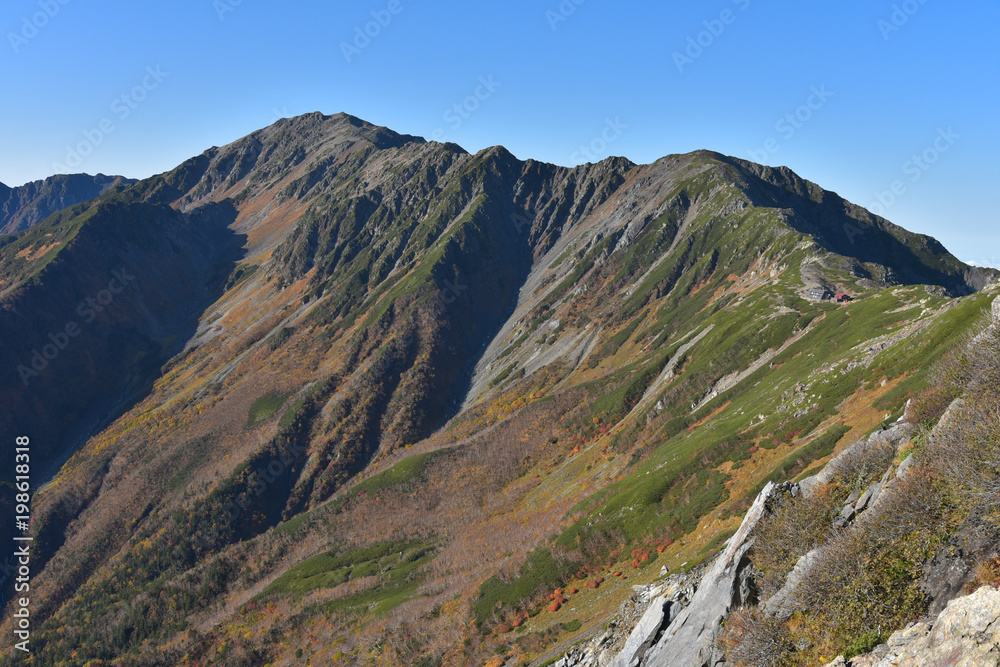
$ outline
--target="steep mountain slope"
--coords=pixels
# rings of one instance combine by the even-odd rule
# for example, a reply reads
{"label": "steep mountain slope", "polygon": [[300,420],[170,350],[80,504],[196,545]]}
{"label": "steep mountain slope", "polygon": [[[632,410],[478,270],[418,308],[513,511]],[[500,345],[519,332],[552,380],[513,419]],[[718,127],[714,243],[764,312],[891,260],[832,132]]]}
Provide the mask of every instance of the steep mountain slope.
{"label": "steep mountain slope", "polygon": [[31,182],[15,188],[10,188],[0,182],[0,235],[8,235],[20,232],[47,218],[51,214],[79,203],[94,199],[113,187],[128,185],[136,181],[119,176],[74,174],[53,176],[43,180]]}
{"label": "steep mountain slope", "polygon": [[[803,471],[829,456],[839,440],[875,427],[925,384],[927,368],[972,325],[994,272],[966,267],[928,237],[911,234],[791,174],[703,151],[637,166],[620,157],[571,169],[517,159],[500,147],[471,155],[456,146],[404,136],[345,115],[312,114],[280,123],[48,221],[0,250],[4,347],[15,331],[30,331],[6,365],[13,368],[63,320],[35,324],[31,312],[68,312],[119,263],[145,271],[77,351],[65,350],[23,390],[16,372],[2,378],[20,421],[2,426],[4,447],[21,433],[42,434],[49,451],[76,452],[34,500],[39,572],[33,584],[37,664],[95,659],[130,664],[285,664],[381,661],[391,664],[479,664],[495,655],[537,658],[603,622],[627,594],[626,579],[656,576],[649,564],[692,565],[718,546],[768,477]],[[850,305],[810,302],[803,295],[815,284],[864,297]],[[84,416],[100,400],[127,411],[109,424]],[[51,418],[53,402],[17,397],[58,396],[78,425]],[[117,366],[97,360],[98,350],[122,350],[118,336],[132,344]],[[78,273],[95,282],[70,292],[63,281]],[[84,383],[96,389],[84,397],[65,390]],[[81,268],[86,258],[101,258],[101,270]],[[99,429],[81,448],[74,436]]]}
{"label": "steep mountain slope", "polygon": [[557,667],[572,667],[592,664],[706,667],[723,663],[737,667],[825,665],[831,656],[842,654],[831,666],[954,664],[998,666],[996,588],[1000,575],[998,536],[1000,473],[996,467],[998,422],[995,416],[1000,384],[1000,300],[996,298],[981,330],[936,366],[932,385],[920,393],[896,422],[844,448],[814,475],[764,487],[720,556],[703,576],[674,575],[643,588],[630,600],[637,609],[611,629],[578,646],[556,663]]}

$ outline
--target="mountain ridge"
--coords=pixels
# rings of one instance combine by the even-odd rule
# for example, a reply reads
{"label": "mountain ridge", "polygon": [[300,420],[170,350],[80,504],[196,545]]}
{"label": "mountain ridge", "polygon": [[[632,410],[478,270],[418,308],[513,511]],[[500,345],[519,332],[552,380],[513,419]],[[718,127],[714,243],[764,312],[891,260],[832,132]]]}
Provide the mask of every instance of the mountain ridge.
{"label": "mountain ridge", "polygon": [[[622,568],[640,577],[657,557],[672,565],[704,559],[768,476],[826,460],[839,440],[873,428],[925,387],[928,368],[972,325],[986,285],[1000,273],[967,267],[927,238],[900,229],[793,174],[702,151],[638,166],[621,157],[571,168],[518,159],[500,146],[475,153],[379,128],[351,116],[313,114],[283,121],[182,163],[177,168],[62,211],[0,247],[0,349],[7,353],[0,389],[19,399],[17,368],[101,286],[104,269],[149,265],[85,343],[58,356],[32,380],[41,395],[90,382],[93,394],[62,399],[77,414],[98,398],[113,406],[83,447],[54,432],[43,439],[69,461],[36,499],[38,641],[52,661],[80,650],[88,659],[148,661],[165,645],[162,660],[198,662],[267,604],[283,610],[266,622],[284,638],[304,619],[326,624],[356,659],[365,649],[348,628],[344,608],[362,614],[358,632],[374,641],[382,613],[396,614],[422,637],[418,651],[446,661],[483,659],[526,622],[519,652],[539,656],[546,622],[573,623],[539,602],[551,591],[576,586],[590,624],[617,607]],[[48,423],[52,401],[25,402],[3,437]],[[123,339],[148,360],[138,377],[119,365],[87,362],[88,355],[113,357]],[[253,664],[288,655],[256,639],[229,649]],[[849,306],[809,301],[805,293],[819,283],[860,297]],[[326,611],[304,607],[286,584],[319,575],[308,590]],[[430,637],[448,627],[459,634],[439,646]],[[197,634],[177,624],[190,613]],[[142,388],[122,400],[121,385]],[[67,287],[77,272],[91,281]],[[41,309],[52,321],[30,324]],[[384,577],[364,579],[376,564]],[[15,330],[30,333],[11,346]]]}
{"label": "mountain ridge", "polygon": [[114,187],[128,185],[137,181],[120,176],[73,174],[51,176],[43,180],[30,182],[20,186],[12,188],[0,183],[0,235],[16,234],[36,224],[55,212],[94,198]]}

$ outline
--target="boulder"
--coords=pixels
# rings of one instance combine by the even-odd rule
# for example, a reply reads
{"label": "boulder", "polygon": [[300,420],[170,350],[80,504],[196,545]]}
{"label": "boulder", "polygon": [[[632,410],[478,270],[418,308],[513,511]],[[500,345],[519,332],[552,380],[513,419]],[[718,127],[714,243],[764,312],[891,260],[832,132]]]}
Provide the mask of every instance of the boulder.
{"label": "boulder", "polygon": [[869,436],[869,442],[873,443],[880,442],[886,442],[896,447],[913,438],[916,433],[916,428],[910,424],[902,422],[896,424],[886,430],[877,431]]}
{"label": "boulder", "polygon": [[833,524],[834,527],[840,529],[847,527],[856,517],[857,513],[852,503],[845,505],[840,514],[834,519]]}
{"label": "boulder", "polygon": [[880,481],[873,483],[862,493],[857,502],[855,508],[858,514],[874,506],[879,498],[888,478],[892,471],[891,468]]}
{"label": "boulder", "polygon": [[800,492],[803,497],[807,499],[811,498],[815,492],[816,487],[820,486],[821,484],[818,479],[818,475],[814,475],[801,480],[799,483]]}

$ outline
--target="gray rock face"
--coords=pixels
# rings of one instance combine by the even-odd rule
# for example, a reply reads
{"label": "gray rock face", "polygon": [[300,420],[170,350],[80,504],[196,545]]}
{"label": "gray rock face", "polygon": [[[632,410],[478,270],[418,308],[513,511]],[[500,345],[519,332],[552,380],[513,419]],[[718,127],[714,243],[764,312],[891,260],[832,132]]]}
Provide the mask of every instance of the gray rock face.
{"label": "gray rock face", "polygon": [[[695,595],[698,583],[707,568],[700,566],[689,572],[672,574],[647,586],[633,586],[636,592],[620,605],[617,615],[604,630],[588,641],[574,647],[563,657],[555,663],[555,667],[590,667],[611,665],[619,656],[626,655],[642,657],[658,638],[663,629]],[[646,632],[643,627],[650,628],[651,634]]]}
{"label": "gray rock face", "polygon": [[890,466],[879,481],[872,484],[865,490],[858,502],[858,513],[877,507],[882,499],[887,496],[883,492],[895,481],[896,477],[894,474],[896,470],[894,466]]}
{"label": "gray rock face", "polygon": [[933,623],[926,622],[914,624],[891,635],[887,643],[872,654],[846,661],[842,656],[826,667],[859,667],[870,665],[877,667],[1000,667],[1000,590],[990,587],[983,587],[971,595],[953,600]]}
{"label": "gray rock face", "polygon": [[721,622],[733,607],[744,602],[741,598],[743,581],[740,575],[747,571],[749,564],[746,554],[753,544],[751,533],[765,513],[768,503],[777,494],[777,487],[770,482],[758,496],[737,532],[730,540],[727,547],[703,579],[690,605],[681,611],[666,628],[661,638],[642,660],[641,664],[653,667],[705,667],[717,664],[723,657],[716,652],[715,643],[721,628]]}
{"label": "gray rock face", "polygon": [[1000,537],[996,527],[989,523],[977,520],[973,518],[960,527],[956,533],[942,548],[936,555],[925,564],[920,587],[932,599],[928,613],[932,617],[940,613],[952,599],[958,595],[971,577],[977,561],[983,558],[989,558],[997,554]]}
{"label": "gray rock face", "polygon": [[935,427],[931,430],[931,438],[939,437],[943,433],[953,428],[957,419],[959,419],[962,411],[965,406],[965,400],[962,398],[958,398],[950,404],[946,411],[942,416]]}
{"label": "gray rock face", "polygon": [[611,663],[611,667],[639,667],[650,648],[656,644],[665,628],[676,618],[680,610],[680,605],[667,599],[664,595],[653,602],[630,635],[623,650]]}
{"label": "gray rock face", "polygon": [[915,459],[913,455],[909,455],[906,459],[901,462],[896,471],[896,475],[897,479],[903,479],[907,475],[908,471],[912,468],[915,463]]}
{"label": "gray rock face", "polygon": [[[861,440],[845,448],[836,456],[832,459],[815,475],[807,478],[799,482],[799,486],[802,494],[807,499],[812,497],[817,487],[828,484],[833,481],[837,467],[841,461],[855,454],[858,450],[862,450],[868,447],[870,440]],[[874,433],[872,437],[876,437]]]}
{"label": "gray rock face", "polygon": [[795,612],[794,599],[794,591],[806,578],[819,561],[823,549],[818,548],[809,552],[800,558],[788,576],[782,589],[769,598],[764,606],[765,613],[781,620],[786,620]]}
{"label": "gray rock face", "polygon": [[[916,435],[916,427],[904,421],[900,421],[889,428],[873,433],[865,440],[860,440],[844,449],[830,461],[817,474],[799,482],[802,495],[806,498],[811,498],[816,488],[832,482],[840,463],[874,445],[888,445],[897,449]],[[858,501],[855,514],[858,514],[867,507],[873,505],[889,479],[888,474],[881,479],[878,489],[869,487],[866,492],[871,491],[870,497],[859,500],[855,497],[849,498],[849,504]],[[848,517],[846,507],[840,528],[853,520],[853,516]],[[907,467],[913,464],[911,460]]]}
{"label": "gray rock face", "polygon": [[856,518],[857,512],[852,503],[848,503],[842,510],[840,514],[834,520],[833,525],[837,528],[844,528],[850,524]]}
{"label": "gray rock face", "polygon": [[910,424],[906,423],[898,423],[887,429],[873,433],[869,438],[869,442],[873,443],[878,442],[886,442],[896,447],[913,437],[916,432],[916,428]]}
{"label": "gray rock face", "polygon": [[799,482],[800,492],[804,498],[811,498],[815,492],[815,488],[821,484],[818,479],[818,475],[814,475],[804,479]]}

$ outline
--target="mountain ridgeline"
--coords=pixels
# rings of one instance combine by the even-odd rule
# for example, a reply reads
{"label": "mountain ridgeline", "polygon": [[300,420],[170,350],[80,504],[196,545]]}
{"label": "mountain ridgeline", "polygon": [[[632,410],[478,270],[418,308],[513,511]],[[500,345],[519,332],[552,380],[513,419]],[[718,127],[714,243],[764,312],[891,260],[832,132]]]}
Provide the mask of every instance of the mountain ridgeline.
{"label": "mountain ridgeline", "polygon": [[117,186],[125,186],[136,181],[118,176],[74,174],[72,175],[58,175],[39,181],[30,182],[18,187],[10,188],[0,183],[0,235],[9,235],[25,230],[56,212],[82,202],[90,200]]}
{"label": "mountain ridgeline", "polygon": [[[11,455],[15,435],[32,436],[38,476],[50,461],[62,465],[34,502],[36,659],[46,665],[74,658],[145,664],[200,664],[217,653],[243,664],[293,664],[338,653],[346,663],[372,660],[375,645],[389,664],[479,664],[497,654],[541,659],[606,617],[627,594],[621,567],[648,579],[647,563],[697,562],[711,554],[767,479],[825,462],[840,439],[874,427],[926,387],[928,369],[973,326],[995,272],[963,265],[932,238],[908,232],[793,174],[706,151],[670,156],[645,166],[618,157],[573,168],[519,160],[499,146],[471,155],[459,147],[401,135],[350,116],[314,114],[280,122],[145,181],[121,183],[4,239],[0,256],[0,397],[10,408],[0,425],[3,456]],[[813,286],[853,294],[850,306],[806,299]],[[386,645],[387,621],[407,628],[413,641]],[[558,615],[568,589],[581,591],[575,618]],[[297,643],[303,622],[326,629]],[[250,625],[267,631],[234,643]]]}

